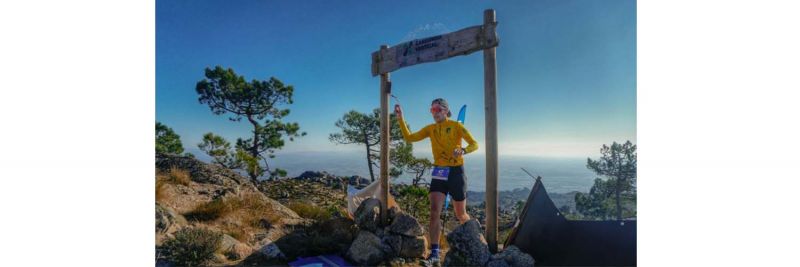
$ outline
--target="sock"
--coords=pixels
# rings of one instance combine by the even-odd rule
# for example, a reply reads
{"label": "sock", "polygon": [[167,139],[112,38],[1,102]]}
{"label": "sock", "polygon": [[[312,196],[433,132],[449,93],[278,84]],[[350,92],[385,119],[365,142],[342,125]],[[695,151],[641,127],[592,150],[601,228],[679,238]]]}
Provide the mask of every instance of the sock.
{"label": "sock", "polygon": [[439,256],[439,244],[431,244],[431,255]]}

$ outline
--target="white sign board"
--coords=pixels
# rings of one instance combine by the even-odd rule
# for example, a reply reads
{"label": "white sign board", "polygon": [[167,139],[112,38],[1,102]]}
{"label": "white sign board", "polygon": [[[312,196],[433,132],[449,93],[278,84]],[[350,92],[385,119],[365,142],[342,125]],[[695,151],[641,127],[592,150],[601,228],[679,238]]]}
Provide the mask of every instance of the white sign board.
{"label": "white sign board", "polygon": [[499,42],[495,31],[496,23],[469,27],[458,31],[426,38],[414,40],[397,45],[384,50],[379,50],[372,53],[372,75],[376,76],[380,74],[388,73],[401,68],[422,63],[439,61],[445,59],[455,56],[469,54],[473,52],[497,46]]}

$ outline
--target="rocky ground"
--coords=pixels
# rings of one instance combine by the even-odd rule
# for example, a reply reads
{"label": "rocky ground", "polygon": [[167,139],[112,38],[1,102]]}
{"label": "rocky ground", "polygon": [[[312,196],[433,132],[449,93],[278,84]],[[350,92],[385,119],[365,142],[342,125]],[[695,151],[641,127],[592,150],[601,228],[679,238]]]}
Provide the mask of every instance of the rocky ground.
{"label": "rocky ground", "polygon": [[[278,201],[284,205],[291,205],[295,203],[302,203],[317,206],[332,212],[333,217],[346,217],[346,213],[344,209],[346,206],[346,188],[350,181],[322,172],[307,172],[302,175],[295,178],[270,181],[262,181],[258,186],[259,190],[269,197]],[[329,177],[321,180],[320,177]],[[311,175],[319,175],[315,177],[311,177]]]}
{"label": "rocky ground", "polygon": [[[297,177],[272,181],[263,181],[256,184],[232,171],[186,157],[157,155],[156,210],[156,238],[157,266],[176,266],[172,261],[184,254],[174,252],[184,247],[176,246],[191,236],[189,230],[203,230],[206,236],[220,235],[219,239],[208,241],[213,244],[213,255],[202,264],[214,266],[249,266],[284,265],[300,256],[305,257],[326,254],[335,254],[357,264],[388,266],[418,266],[427,253],[427,216],[423,222],[399,209],[392,209],[389,224],[377,224],[377,200],[364,201],[352,219],[347,215],[345,198],[348,184],[360,189],[370,183],[369,179],[356,176],[338,176],[324,172],[308,171]],[[499,215],[499,244],[504,242],[516,218],[513,210],[504,210]],[[468,213],[477,220],[472,227],[483,233],[481,226],[485,224],[482,204],[468,206]],[[450,233],[462,228],[454,218],[451,204],[445,229]],[[443,256],[450,251],[450,236],[442,244]],[[398,197],[397,189],[404,186],[392,187],[392,194]],[[189,246],[188,251],[198,251],[198,247]]]}
{"label": "rocky ground", "polygon": [[281,262],[282,254],[275,243],[297,229],[309,226],[313,221],[300,217],[297,213],[263,194],[248,180],[229,170],[211,165],[187,157],[159,155],[156,162],[157,169],[156,180],[156,239],[157,265],[171,266],[169,259],[182,258],[191,258],[191,255],[178,253],[180,249],[197,250],[192,242],[201,239],[188,234],[192,230],[202,230],[206,233],[221,234],[221,237],[213,242],[213,257],[206,262],[207,265],[223,266],[239,264],[247,258],[259,258],[267,262]]}

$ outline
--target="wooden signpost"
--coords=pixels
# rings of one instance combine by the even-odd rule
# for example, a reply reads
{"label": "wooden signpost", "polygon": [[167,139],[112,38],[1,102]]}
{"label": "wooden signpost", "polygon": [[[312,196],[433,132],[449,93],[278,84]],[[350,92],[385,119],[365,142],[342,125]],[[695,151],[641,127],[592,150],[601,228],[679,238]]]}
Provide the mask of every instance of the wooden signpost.
{"label": "wooden signpost", "polygon": [[496,22],[493,22],[482,25],[470,27],[455,32],[409,41],[389,48],[376,51],[372,53],[372,75],[375,76],[388,73],[401,68],[418,64],[443,60],[454,56],[465,55],[478,51],[496,47],[499,41],[495,32]]}
{"label": "wooden signpost", "polygon": [[391,92],[391,83],[389,77],[389,73],[401,68],[418,64],[443,60],[451,57],[470,54],[477,51],[484,50],[484,69],[486,144],[486,226],[485,235],[491,253],[497,252],[497,180],[498,174],[497,161],[496,68],[496,48],[499,42],[496,32],[495,10],[489,9],[484,11],[484,24],[445,34],[405,42],[391,47],[382,44],[379,50],[372,53],[372,76],[381,75],[380,92],[381,116],[380,124],[381,132],[380,156],[381,202],[381,219],[383,223],[387,223],[387,203],[389,192],[388,172],[389,168],[389,99]]}

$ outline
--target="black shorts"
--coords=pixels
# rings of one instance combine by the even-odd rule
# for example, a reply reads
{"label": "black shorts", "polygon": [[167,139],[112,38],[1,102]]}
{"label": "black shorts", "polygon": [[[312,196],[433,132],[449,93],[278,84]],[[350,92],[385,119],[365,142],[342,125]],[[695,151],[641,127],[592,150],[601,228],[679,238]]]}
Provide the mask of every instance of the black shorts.
{"label": "black shorts", "polygon": [[466,179],[464,172],[463,164],[459,166],[453,166],[449,167],[449,173],[447,181],[442,180],[438,179],[431,179],[430,187],[429,192],[440,192],[445,194],[449,193],[454,201],[462,201],[466,199],[466,190],[467,192]]}

